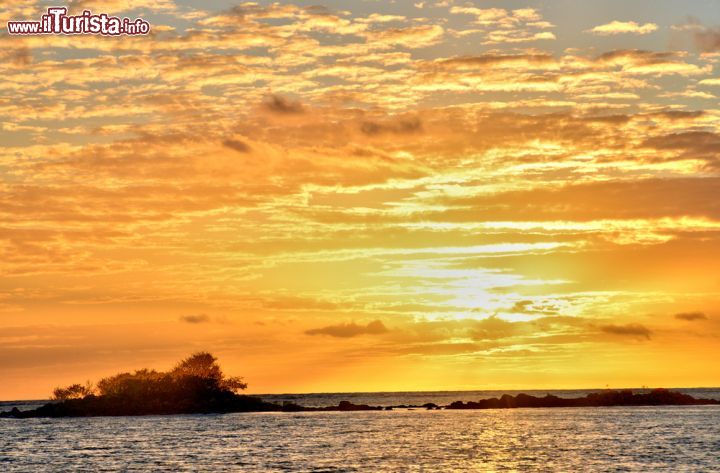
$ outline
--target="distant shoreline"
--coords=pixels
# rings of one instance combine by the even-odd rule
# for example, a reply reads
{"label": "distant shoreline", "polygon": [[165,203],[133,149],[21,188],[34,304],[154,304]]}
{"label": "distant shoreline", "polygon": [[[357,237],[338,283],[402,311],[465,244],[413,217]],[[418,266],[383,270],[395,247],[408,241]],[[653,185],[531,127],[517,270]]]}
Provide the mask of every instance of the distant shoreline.
{"label": "distant shoreline", "polygon": [[509,409],[524,408],[610,407],[621,406],[681,406],[720,405],[720,400],[712,399],[701,399],[675,391],[660,388],[638,394],[630,390],[607,390],[589,394],[583,397],[565,398],[549,394],[539,397],[521,393],[514,396],[506,394],[498,398],[490,398],[467,402],[455,401],[447,405],[439,405],[430,402],[419,405],[373,406],[365,404],[357,404],[344,400],[335,405],[320,407],[309,407],[289,402],[280,404],[267,402],[258,397],[242,395],[225,396],[219,400],[215,398],[198,399],[191,405],[176,405],[159,403],[157,399],[149,399],[147,403],[129,402],[123,399],[91,395],[81,399],[73,399],[48,403],[36,409],[25,411],[20,410],[16,407],[9,411],[1,412],[0,417],[21,419],[38,418],[157,415],[256,412],[328,412],[385,411],[394,409],[461,410]]}

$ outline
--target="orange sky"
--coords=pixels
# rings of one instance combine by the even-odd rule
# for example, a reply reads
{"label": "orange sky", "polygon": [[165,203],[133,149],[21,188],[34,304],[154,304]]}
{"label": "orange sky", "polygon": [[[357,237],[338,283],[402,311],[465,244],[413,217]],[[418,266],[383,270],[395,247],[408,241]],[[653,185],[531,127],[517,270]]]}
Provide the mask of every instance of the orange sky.
{"label": "orange sky", "polygon": [[462,1],[245,3],[218,0],[210,11],[204,2],[186,0],[76,1],[73,8],[146,18],[154,27],[151,37],[7,36],[6,21],[38,19],[47,1],[13,0],[0,6],[0,361],[0,399],[43,398],[56,386],[148,366],[164,370],[194,350],[213,351],[230,374],[245,376],[253,393],[282,392],[656,386],[716,386],[720,384],[720,47],[720,10],[714,2],[516,2]]}

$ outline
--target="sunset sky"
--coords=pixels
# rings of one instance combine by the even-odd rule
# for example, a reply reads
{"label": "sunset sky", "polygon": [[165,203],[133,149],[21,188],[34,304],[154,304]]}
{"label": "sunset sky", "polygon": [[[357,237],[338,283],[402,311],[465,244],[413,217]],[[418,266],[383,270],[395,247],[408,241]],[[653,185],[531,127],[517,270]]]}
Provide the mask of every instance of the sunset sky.
{"label": "sunset sky", "polygon": [[246,376],[252,393],[289,392],[720,385],[720,63],[720,0],[662,1],[322,1],[284,3],[182,0],[89,0],[70,2],[70,9],[146,19],[153,26],[150,37],[9,36],[5,27],[8,20],[37,20],[51,1],[7,0],[0,11],[0,399],[46,398],[54,387],[142,367],[164,369],[195,350],[213,351],[229,374]]}

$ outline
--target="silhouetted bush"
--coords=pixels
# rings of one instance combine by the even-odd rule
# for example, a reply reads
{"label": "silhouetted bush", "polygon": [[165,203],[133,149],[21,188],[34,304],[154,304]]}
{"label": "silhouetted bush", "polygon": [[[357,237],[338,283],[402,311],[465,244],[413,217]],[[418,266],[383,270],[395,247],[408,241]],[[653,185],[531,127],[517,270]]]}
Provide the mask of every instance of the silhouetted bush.
{"label": "silhouetted bush", "polygon": [[270,410],[279,408],[256,398],[236,394],[248,386],[242,378],[224,376],[215,356],[206,352],[198,352],[181,361],[171,370],[167,372],[145,369],[121,373],[101,379],[94,389],[90,383],[84,385],[76,384],[63,388],[56,388],[52,398],[63,402],[49,404],[36,410],[38,416],[140,415],[147,414],[196,413]]}
{"label": "silhouetted bush", "polygon": [[89,380],[85,385],[75,384],[68,386],[64,388],[58,387],[54,389],[51,399],[60,401],[74,399],[80,399],[93,394],[95,390]]}

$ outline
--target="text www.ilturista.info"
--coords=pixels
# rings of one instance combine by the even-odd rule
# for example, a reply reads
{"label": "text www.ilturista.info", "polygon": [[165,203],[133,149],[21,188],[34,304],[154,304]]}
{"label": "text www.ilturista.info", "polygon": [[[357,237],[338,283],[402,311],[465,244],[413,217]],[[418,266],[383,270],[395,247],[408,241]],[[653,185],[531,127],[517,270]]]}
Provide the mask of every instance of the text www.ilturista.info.
{"label": "text www.ilturista.info", "polygon": [[77,35],[81,34],[114,36],[127,35],[147,35],[150,31],[150,25],[146,20],[113,17],[106,14],[94,14],[86,9],[81,15],[67,16],[67,7],[52,7],[47,9],[47,14],[43,15],[39,21],[8,21],[7,26],[8,33],[12,35],[29,35],[52,34]]}

